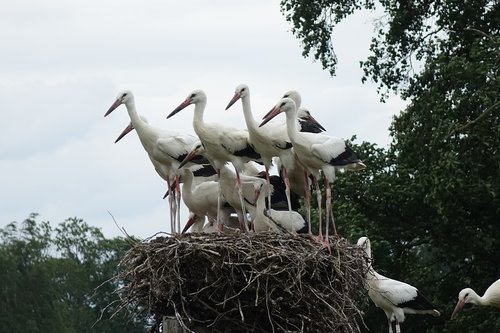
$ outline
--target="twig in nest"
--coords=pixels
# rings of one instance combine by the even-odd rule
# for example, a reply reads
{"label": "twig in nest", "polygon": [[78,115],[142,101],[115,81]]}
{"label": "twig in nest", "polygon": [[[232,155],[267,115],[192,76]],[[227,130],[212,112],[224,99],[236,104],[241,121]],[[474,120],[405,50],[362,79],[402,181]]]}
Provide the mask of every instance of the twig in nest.
{"label": "twig in nest", "polygon": [[172,237],[159,237],[138,244],[129,251],[120,263],[121,270],[116,279],[125,283],[125,287],[118,291],[124,308],[145,308],[158,319],[164,316],[174,317],[187,331],[192,324],[209,327],[214,332],[265,332],[288,331],[352,333],[360,331],[357,321],[361,316],[355,300],[363,295],[363,279],[364,261],[362,251],[341,239],[331,238],[330,242],[335,255],[330,255],[322,245],[303,237],[289,234],[261,233],[259,234],[222,236],[210,234],[177,235]]}

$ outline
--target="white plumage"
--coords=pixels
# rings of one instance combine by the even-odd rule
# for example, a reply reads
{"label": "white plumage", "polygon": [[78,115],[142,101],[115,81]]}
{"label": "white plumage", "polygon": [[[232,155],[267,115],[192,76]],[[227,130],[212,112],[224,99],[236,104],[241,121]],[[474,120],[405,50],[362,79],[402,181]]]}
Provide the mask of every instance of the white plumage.
{"label": "white plumage", "polygon": [[387,316],[389,328],[389,333],[393,332],[392,326],[394,323],[396,332],[401,333],[400,324],[405,320],[405,314],[429,314],[436,317],[441,315],[428,300],[414,287],[406,283],[385,277],[374,270],[371,263],[371,246],[368,237],[362,237],[358,240],[357,245],[363,248],[367,255],[369,268],[365,278],[369,296],[376,306],[382,309]]}
{"label": "white plumage", "polygon": [[[191,104],[195,105],[193,121],[193,127],[206,152],[206,156],[217,171],[219,172],[226,162],[231,162],[236,170],[237,178],[238,192],[242,206],[244,207],[241,183],[239,179],[239,172],[243,169],[246,162],[260,158],[260,157],[251,146],[248,141],[248,131],[226,126],[220,123],[205,123],[203,120],[203,114],[206,106],[207,100],[206,94],[201,90],[195,90],[176,108],[166,117],[169,118]],[[220,190],[218,197],[220,201]]]}
{"label": "white plumage", "polygon": [[[318,205],[319,226],[320,238],[322,238],[322,217],[321,204],[322,200],[321,193],[317,180],[320,170],[323,172],[326,190],[326,218],[327,224],[325,241],[328,242],[328,232],[329,216],[331,208],[331,191],[330,182],[334,182],[336,169],[344,169],[360,170],[366,167],[351,149],[345,143],[343,139],[329,136],[324,134],[318,133],[299,132],[296,125],[297,119],[297,111],[295,103],[291,98],[284,98],[272,109],[264,119],[260,126],[265,124],[277,115],[283,111],[286,115],[287,133],[292,143],[295,154],[299,161],[308,173],[312,175],[317,197]],[[308,223],[310,224],[309,213],[308,215]]]}
{"label": "white plumage", "polygon": [[500,279],[499,279],[489,286],[482,297],[477,294],[474,290],[470,288],[466,288],[460,291],[458,297],[458,301],[452,314],[451,320],[456,317],[456,316],[463,308],[467,303],[476,305],[485,306],[492,306],[500,309]]}
{"label": "white plumage", "polygon": [[295,211],[281,211],[273,209],[266,210],[265,203],[265,199],[272,191],[272,186],[262,183],[256,190],[256,194],[257,200],[254,206],[247,206],[253,218],[254,231],[257,232],[273,231],[278,232],[286,231],[295,233],[305,227],[306,223],[300,214]]}
{"label": "white plumage", "polygon": [[[276,156],[280,157],[287,155],[292,155],[291,149],[292,145],[287,133],[286,127],[280,124],[272,123],[265,127],[259,127],[253,116],[251,108],[249,87],[244,84],[237,86],[233,97],[227,106],[226,110],[232,106],[237,100],[241,99],[243,112],[249,135],[249,142],[256,151],[260,154],[265,167],[266,179],[270,186],[269,175],[269,171],[272,165],[272,159]],[[287,186],[286,196],[289,210],[291,210],[290,192],[287,178],[284,179]],[[268,199],[270,203],[270,192]],[[282,166],[286,168],[286,163]]]}
{"label": "white plumage", "polygon": [[[135,129],[143,146],[152,162],[157,172],[163,179],[167,181],[168,191],[171,189],[171,184],[176,180],[178,185],[179,172],[178,167],[180,163],[179,159],[189,151],[194,143],[198,140],[195,136],[191,135],[165,131],[151,126],[142,118],[137,114],[134,97],[131,91],[125,90],[119,93],[115,101],[104,115],[105,117],[121,105],[125,103],[132,125],[123,131]],[[173,200],[171,195],[169,200],[171,211],[171,231],[174,232],[180,228],[180,217],[179,213],[180,193],[180,189],[177,185],[177,205]],[[118,140],[126,134],[122,132]],[[174,224],[177,216],[177,226]]]}

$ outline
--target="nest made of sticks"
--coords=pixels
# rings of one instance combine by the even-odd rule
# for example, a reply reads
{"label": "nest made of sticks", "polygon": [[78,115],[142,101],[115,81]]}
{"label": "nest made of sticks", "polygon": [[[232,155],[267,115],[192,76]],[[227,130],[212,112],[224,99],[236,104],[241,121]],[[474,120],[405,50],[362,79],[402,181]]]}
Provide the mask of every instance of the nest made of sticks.
{"label": "nest made of sticks", "polygon": [[363,291],[364,258],[361,249],[342,239],[331,238],[330,249],[308,238],[295,235],[279,235],[273,232],[246,235],[190,234],[156,238],[136,244],[121,261],[118,279],[125,283],[119,292],[123,306],[146,309],[157,319],[156,328],[164,315],[174,317],[187,332],[195,325],[209,328],[213,332],[360,332],[358,321],[360,314],[355,302]]}

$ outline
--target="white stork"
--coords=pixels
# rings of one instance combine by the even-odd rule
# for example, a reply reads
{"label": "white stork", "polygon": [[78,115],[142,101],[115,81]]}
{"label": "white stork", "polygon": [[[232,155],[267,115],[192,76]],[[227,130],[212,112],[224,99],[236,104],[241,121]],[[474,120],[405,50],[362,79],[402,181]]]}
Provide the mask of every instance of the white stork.
{"label": "white stork", "polygon": [[[189,169],[184,169],[182,191],[182,197],[185,204],[192,213],[200,217],[204,216],[208,217],[210,224],[216,223],[217,215],[217,196],[219,184],[214,181],[206,181],[196,185],[194,183],[195,178],[192,171]],[[221,220],[225,225],[231,213],[231,209],[225,206],[221,211]],[[197,220],[193,220],[184,227],[183,234]],[[221,204],[224,206],[225,202]]]}
{"label": "white stork", "polygon": [[437,318],[440,314],[430,302],[420,293],[418,289],[406,283],[385,277],[374,270],[371,263],[371,249],[370,240],[366,237],[362,237],[358,240],[357,245],[364,249],[369,261],[368,263],[369,267],[365,279],[369,297],[373,301],[375,305],[383,310],[387,316],[389,328],[389,333],[393,333],[393,325],[394,323],[396,333],[401,333],[400,323],[404,322],[405,314],[429,314]]}
{"label": "white stork", "polygon": [[258,232],[273,231],[278,232],[287,231],[292,233],[296,233],[305,229],[306,223],[300,214],[295,211],[283,211],[272,209],[266,210],[265,203],[265,199],[269,192],[272,192],[272,186],[262,183],[256,188],[255,193],[256,201],[255,206],[251,205],[248,206],[249,210],[253,217],[254,232]]}
{"label": "white stork", "polygon": [[451,319],[454,319],[457,315],[464,307],[467,303],[476,305],[485,306],[492,306],[500,309],[500,279],[499,279],[489,286],[482,297],[477,294],[474,290],[470,288],[466,288],[460,291],[458,297],[458,301],[456,305],[452,314]]}
{"label": "white stork", "polygon": [[[231,162],[235,168],[237,179],[238,192],[241,204],[244,210],[242,188],[239,173],[244,168],[244,164],[249,161],[260,159],[260,155],[251,146],[248,141],[248,131],[226,126],[220,123],[204,123],[203,116],[207,101],[206,94],[201,90],[194,90],[184,101],[167,116],[168,119],[191,104],[195,105],[193,121],[193,127],[200,140],[203,145],[206,152],[206,156],[219,174],[219,172],[226,162]],[[220,187],[218,196],[219,200],[221,196]],[[247,222],[243,224],[247,227]],[[246,214],[244,213],[244,219]]]}
{"label": "white stork", "polygon": [[[319,237],[323,241],[322,230],[321,191],[319,187],[317,179],[321,170],[323,174],[326,191],[326,228],[325,243],[329,244],[328,236],[329,214],[331,210],[331,191],[330,182],[334,182],[336,169],[360,170],[366,167],[343,139],[326,135],[321,133],[315,133],[299,132],[296,125],[297,117],[297,113],[295,102],[289,98],[284,98],[275,106],[263,121],[260,126],[262,126],[277,115],[283,111],[286,115],[287,131],[290,139],[293,145],[295,154],[301,164],[313,177],[318,203],[319,227]],[[334,228],[335,235],[337,235],[336,228]]]}
{"label": "white stork", "polygon": [[[251,108],[249,86],[242,84],[237,86],[233,97],[227,105],[226,110],[230,108],[235,102],[241,99],[243,112],[249,135],[249,142],[261,156],[265,167],[265,174],[268,185],[270,184],[269,171],[272,165],[272,160],[274,156],[282,157],[286,154],[291,155],[291,151],[292,145],[287,133],[286,127],[275,123],[270,124],[264,128],[259,127],[253,116]],[[286,165],[283,165],[284,169],[284,177],[286,188],[286,194],[289,211],[291,211],[290,187],[286,171]],[[270,191],[268,191],[268,201],[271,202]]]}
{"label": "white stork", "polygon": [[[279,170],[283,172],[285,178],[288,180],[289,188],[293,188],[294,192],[305,198],[305,202],[308,225],[309,225],[309,234],[311,234],[310,223],[311,219],[310,196],[310,183],[309,174],[299,162],[295,154],[285,155],[281,157]],[[301,106],[301,96],[296,90],[289,90],[281,98],[290,98],[295,102],[297,110],[297,127],[300,132],[319,133],[325,130],[325,128],[313,118],[309,111]],[[265,119],[273,111],[271,110],[262,118]],[[286,165],[286,168],[282,168],[282,165]]]}
{"label": "white stork", "polygon": [[[145,149],[157,172],[163,179],[167,181],[168,190],[170,191],[172,182],[177,181],[176,191],[177,189],[176,205],[173,199],[169,199],[171,211],[171,229],[174,234],[178,228],[180,232],[180,213],[179,209],[180,199],[180,188],[178,184],[178,164],[181,163],[177,160],[187,153],[193,144],[198,140],[195,136],[191,135],[169,132],[153,127],[138,115],[135,104],[134,96],[130,90],[125,90],[119,93],[115,101],[104,115],[107,116],[122,104],[125,104],[131,121],[131,126],[127,127],[124,132],[135,129],[144,148]],[[126,133],[122,133],[119,138],[123,137]],[[177,214],[177,228],[175,224]]]}

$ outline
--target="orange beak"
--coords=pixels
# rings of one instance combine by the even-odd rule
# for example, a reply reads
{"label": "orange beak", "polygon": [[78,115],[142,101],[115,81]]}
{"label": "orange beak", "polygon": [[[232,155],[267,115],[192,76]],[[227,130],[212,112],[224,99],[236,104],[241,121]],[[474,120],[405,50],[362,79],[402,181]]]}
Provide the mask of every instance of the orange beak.
{"label": "orange beak", "polygon": [[464,307],[465,305],[465,301],[463,299],[459,299],[457,303],[451,316],[451,319],[454,319],[458,314]]}
{"label": "orange beak", "polygon": [[133,130],[134,130],[134,127],[132,123],[129,123],[129,124],[122,132],[117,138],[115,141],[116,144],[119,141],[126,135]]}
{"label": "orange beak", "polygon": [[277,106],[273,107],[264,117],[262,123],[258,126],[261,127],[264,125],[280,113],[281,113],[281,108]]}
{"label": "orange beak", "polygon": [[120,99],[117,99],[111,106],[105,114],[104,117],[105,117],[111,113],[113,111],[119,106],[123,103],[122,102]]}
{"label": "orange beak", "polygon": [[225,110],[227,110],[237,101],[241,98],[241,94],[237,92],[236,92],[231,100],[226,107]]}
{"label": "orange beak", "polygon": [[167,116],[167,119],[171,117],[177,113],[191,104],[192,104],[192,102],[190,98],[188,98],[183,102],[176,108]]}
{"label": "orange beak", "polygon": [[182,229],[182,234],[184,234],[195,222],[194,218],[189,218],[187,222],[183,230]]}

